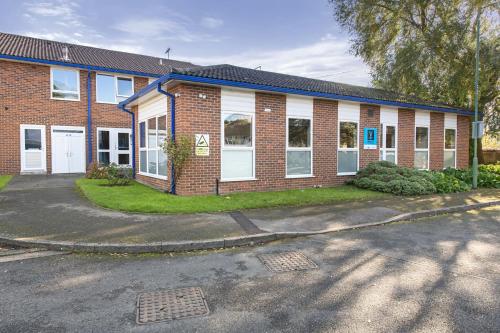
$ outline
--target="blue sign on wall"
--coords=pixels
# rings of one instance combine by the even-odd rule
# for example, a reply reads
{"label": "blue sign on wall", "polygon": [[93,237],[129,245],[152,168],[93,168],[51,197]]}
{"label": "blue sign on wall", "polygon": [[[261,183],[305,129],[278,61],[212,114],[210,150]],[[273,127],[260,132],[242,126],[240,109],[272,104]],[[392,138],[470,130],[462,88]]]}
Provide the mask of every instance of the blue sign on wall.
{"label": "blue sign on wall", "polygon": [[364,128],[364,149],[377,149],[377,128]]}

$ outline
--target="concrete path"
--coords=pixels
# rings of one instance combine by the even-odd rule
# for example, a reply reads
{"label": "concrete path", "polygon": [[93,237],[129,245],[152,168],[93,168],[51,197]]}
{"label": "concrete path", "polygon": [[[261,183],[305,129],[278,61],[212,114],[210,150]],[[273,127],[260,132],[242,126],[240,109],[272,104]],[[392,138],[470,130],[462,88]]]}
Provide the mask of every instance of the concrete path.
{"label": "concrete path", "polygon": [[95,242],[115,242],[134,243],[177,240],[196,240],[244,235],[244,230],[227,214],[161,215],[152,215],[130,214],[101,209],[88,202],[76,189],[74,181],[81,176],[38,176],[16,176],[0,194],[0,234],[11,235],[25,239],[42,239],[56,241]]}
{"label": "concrete path", "polygon": [[[287,242],[273,243],[262,247],[242,248],[198,255],[149,255],[145,256],[71,255],[34,259],[24,262],[0,263],[0,332],[109,332],[177,332],[280,333],[355,332],[500,332],[500,209],[496,208],[424,219],[411,223],[401,223],[354,232],[310,237]],[[187,287],[201,287],[211,313],[207,316],[143,325],[136,325],[136,300],[140,293]],[[317,264],[319,269],[284,273],[271,273],[258,259],[257,255],[298,250]]]}
{"label": "concrete path", "polygon": [[[382,222],[408,212],[415,212],[467,204],[487,203],[500,200],[500,190],[483,190],[475,192],[407,198],[390,197],[390,199],[356,202],[348,202],[331,205],[311,207],[260,209],[241,212],[210,214],[166,215],[131,214],[102,209],[91,204],[77,191],[74,182],[79,176],[16,176],[0,194],[0,238],[36,242],[40,241],[57,242],[49,248],[96,252],[102,251],[107,252],[164,252],[171,251],[229,247],[279,239],[303,233],[325,232]],[[46,246],[41,243],[26,244],[35,247]],[[126,248],[125,245],[138,245],[134,248]]]}

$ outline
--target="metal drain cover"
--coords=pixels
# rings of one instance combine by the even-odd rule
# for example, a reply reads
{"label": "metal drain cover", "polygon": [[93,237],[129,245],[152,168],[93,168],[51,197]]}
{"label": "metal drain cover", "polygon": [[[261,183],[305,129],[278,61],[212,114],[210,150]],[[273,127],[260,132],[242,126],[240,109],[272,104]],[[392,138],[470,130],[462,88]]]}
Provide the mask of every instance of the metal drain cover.
{"label": "metal drain cover", "polygon": [[315,263],[300,252],[281,252],[283,253],[262,254],[258,256],[258,257],[269,270],[273,272],[283,272],[292,271],[313,269],[317,269],[318,267]]}
{"label": "metal drain cover", "polygon": [[201,288],[192,287],[161,291],[144,293],[139,295],[137,301],[137,315],[136,320],[138,324],[142,324],[180,319],[208,315],[209,311],[206,301]]}

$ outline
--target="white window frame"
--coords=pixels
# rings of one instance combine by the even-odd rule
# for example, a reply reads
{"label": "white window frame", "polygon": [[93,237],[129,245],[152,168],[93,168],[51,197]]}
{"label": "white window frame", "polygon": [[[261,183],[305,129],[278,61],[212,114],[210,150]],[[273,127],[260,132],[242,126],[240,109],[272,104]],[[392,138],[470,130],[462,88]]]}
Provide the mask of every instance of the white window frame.
{"label": "white window frame", "polygon": [[[309,116],[291,115],[287,115],[286,120],[286,146],[285,163],[286,169],[285,178],[304,178],[313,177],[314,174],[313,169],[313,117]],[[302,119],[310,121],[310,147],[289,147],[289,118],[294,119]],[[311,156],[310,161],[310,168],[311,172],[308,174],[304,174],[288,175],[288,151],[305,152],[310,152]]]}
{"label": "white window frame", "polygon": [[[157,115],[142,119],[137,123],[137,127],[139,152],[139,163],[138,174],[149,177],[164,180],[168,180],[168,166],[167,169],[167,175],[165,176],[158,174],[159,170],[158,166],[159,158],[159,154],[162,149],[158,144],[158,118],[165,116],[167,121],[166,122],[166,130],[168,135],[168,118],[166,114],[159,114]],[[157,148],[149,148],[148,128],[148,124],[149,120],[155,118],[156,126],[156,132],[155,139],[157,144]],[[152,150],[156,150],[156,174],[149,173],[149,165],[148,163],[149,151],[154,151]],[[144,122],[145,124],[145,147],[140,147],[140,124]],[[146,151],[146,172],[141,171],[141,151]],[[166,156],[167,163],[168,165],[168,156]]]}
{"label": "white window frame", "polygon": [[[124,154],[128,152],[129,158],[129,164],[125,165],[125,164],[121,165],[116,163],[118,167],[128,168],[132,166],[132,149],[131,134],[131,130],[126,128],[99,127],[96,127],[96,144],[97,154],[96,159],[100,164],[99,155],[100,152],[108,152],[110,157],[110,164],[111,162],[111,158],[113,150],[115,150],[117,155]],[[118,148],[114,149],[111,148],[112,139],[111,135],[119,133],[119,132],[124,133],[129,133],[129,150],[118,150]],[[110,146],[109,149],[99,149],[99,131],[108,131],[110,136],[109,137],[110,143],[109,141]]]}
{"label": "white window frame", "polygon": [[[110,104],[114,105],[118,104],[118,97],[127,98],[133,95],[135,92],[134,86],[135,86],[134,78],[133,76],[121,75],[117,75],[106,73],[100,72],[96,72],[95,78],[96,86],[95,90],[96,94],[96,103],[103,104]],[[114,102],[104,101],[100,101],[99,98],[99,84],[97,78],[98,75],[113,77],[114,81]],[[124,79],[129,79],[131,80],[132,88],[132,95],[128,96],[118,94],[118,80],[119,78]]]}
{"label": "white window frame", "polygon": [[[47,172],[47,160],[46,137],[46,125],[40,125],[20,124],[20,136],[21,168],[21,172]],[[26,153],[25,146],[25,129],[37,129],[41,130],[41,146],[42,164],[41,168],[25,168],[25,151]]]}
{"label": "white window frame", "polygon": [[[360,122],[359,120],[347,119],[338,119],[337,134],[337,175],[339,176],[343,176],[356,175],[359,170],[359,162],[360,154],[359,150],[360,142]],[[341,148],[340,145],[340,126],[341,122],[347,122],[356,123],[357,125],[357,141],[356,139],[357,147],[355,148]],[[339,152],[348,152],[351,151],[356,151],[357,153],[357,164],[356,171],[354,172],[340,172],[338,171],[339,167]]]}
{"label": "white window frame", "polygon": [[386,161],[386,155],[387,151],[386,144],[386,128],[387,126],[391,126],[395,128],[395,148],[390,148],[389,147],[390,151],[394,150],[395,156],[395,164],[399,163],[398,162],[398,125],[393,123],[382,123],[381,126],[381,130],[382,134],[381,137],[380,152],[381,150],[380,159],[382,161]]}
{"label": "white window frame", "polygon": [[[414,161],[415,159],[416,152],[427,152],[427,167],[423,169],[418,169],[421,170],[429,170],[430,160],[430,148],[429,150],[430,144],[430,126],[418,125],[415,126],[414,143]],[[416,146],[416,142],[417,128],[427,128],[427,147],[426,149],[422,148],[417,148]],[[414,166],[416,169],[415,165]]]}
{"label": "white window frame", "polygon": [[[67,68],[68,67],[51,66],[50,69],[50,99],[54,100],[69,101],[80,101],[80,71]],[[67,98],[53,97],[53,93],[55,92],[68,93],[75,93],[75,91],[55,90],[53,88],[53,70],[58,70],[75,72],[77,74],[76,78],[77,82],[77,90],[78,98],[74,99],[75,98]]]}
{"label": "white window frame", "polygon": [[[255,157],[255,133],[256,135],[255,126],[255,112],[235,111],[221,111],[221,156],[220,160],[221,176],[221,181],[245,181],[256,180]],[[226,145],[225,141],[225,137],[224,120],[226,116],[236,114],[237,114],[251,117],[252,125],[252,147],[230,145]],[[224,178],[222,176],[223,159],[222,157],[224,151],[252,151],[252,176],[248,177]]]}
{"label": "white window frame", "polygon": [[[457,162],[457,128],[451,127],[445,127],[444,130],[444,139],[443,137],[444,143],[444,152],[454,152],[454,164],[453,168],[456,168]],[[453,130],[454,132],[454,138],[455,140],[454,145],[454,149],[447,149],[446,146],[446,130]],[[447,168],[444,165],[444,154],[443,156],[443,169]]]}

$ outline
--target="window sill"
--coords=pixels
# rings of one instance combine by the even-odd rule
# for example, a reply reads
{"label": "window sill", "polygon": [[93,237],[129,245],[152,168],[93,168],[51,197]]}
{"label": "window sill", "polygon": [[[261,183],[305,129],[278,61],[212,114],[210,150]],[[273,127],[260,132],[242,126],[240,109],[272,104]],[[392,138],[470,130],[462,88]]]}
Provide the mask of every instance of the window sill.
{"label": "window sill", "polygon": [[137,173],[142,176],[158,179],[163,180],[168,180],[168,177],[166,176],[161,176],[153,174],[141,172]]}
{"label": "window sill", "polygon": [[357,174],[357,172],[346,172],[342,173],[337,173],[337,176],[352,176]]}
{"label": "window sill", "polygon": [[114,105],[118,105],[118,103],[116,102],[110,102],[96,101],[97,104],[103,104]]}
{"label": "window sill", "polygon": [[306,178],[314,178],[317,176],[313,175],[289,175],[285,176],[285,179],[289,179]]}
{"label": "window sill", "polygon": [[59,98],[52,97],[49,99],[54,100],[63,101],[76,102],[80,102],[80,98],[76,99],[73,99]]}
{"label": "window sill", "polygon": [[220,179],[220,182],[223,183],[235,182],[250,181],[255,181],[259,179],[252,177],[250,178],[243,178],[225,179]]}

